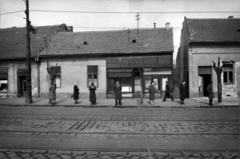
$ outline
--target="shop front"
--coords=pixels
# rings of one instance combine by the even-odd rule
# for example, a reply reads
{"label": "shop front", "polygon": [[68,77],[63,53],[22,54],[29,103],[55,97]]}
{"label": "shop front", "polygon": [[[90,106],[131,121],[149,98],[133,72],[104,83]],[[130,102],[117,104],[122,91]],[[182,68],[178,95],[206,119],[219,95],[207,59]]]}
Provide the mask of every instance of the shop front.
{"label": "shop front", "polygon": [[122,86],[122,93],[123,97],[128,97],[133,98],[140,97],[141,92],[143,91],[144,97],[148,97],[148,88],[151,82],[154,81],[155,86],[157,90],[156,97],[161,97],[165,89],[165,82],[168,80],[171,84],[172,76],[172,64],[170,55],[152,56],[118,57],[107,58],[107,97],[114,97],[114,85],[118,80]]}

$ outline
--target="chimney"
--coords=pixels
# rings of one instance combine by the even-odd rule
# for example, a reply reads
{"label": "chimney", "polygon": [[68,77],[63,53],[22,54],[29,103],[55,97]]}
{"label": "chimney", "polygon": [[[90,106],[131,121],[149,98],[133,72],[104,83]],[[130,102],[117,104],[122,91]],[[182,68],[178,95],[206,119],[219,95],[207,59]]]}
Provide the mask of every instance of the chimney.
{"label": "chimney", "polygon": [[233,16],[229,16],[228,19],[233,19]]}
{"label": "chimney", "polygon": [[73,26],[68,26],[67,29],[68,32],[73,32]]}
{"label": "chimney", "polygon": [[168,30],[170,27],[170,22],[166,22],[165,25],[165,26]]}
{"label": "chimney", "polygon": [[154,30],[156,27],[156,23],[154,23]]}

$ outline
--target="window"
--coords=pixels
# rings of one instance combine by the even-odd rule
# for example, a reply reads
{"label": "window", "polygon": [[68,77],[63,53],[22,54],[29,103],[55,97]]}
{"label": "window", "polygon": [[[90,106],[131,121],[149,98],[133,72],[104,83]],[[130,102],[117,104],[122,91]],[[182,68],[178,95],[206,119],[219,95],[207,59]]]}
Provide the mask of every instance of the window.
{"label": "window", "polygon": [[0,72],[0,91],[1,93],[8,92],[8,73],[6,73]]}
{"label": "window", "polygon": [[57,87],[57,88],[61,88],[61,67],[59,66],[56,67],[56,66],[53,67],[57,70],[57,74],[55,79],[55,83]]}
{"label": "window", "polygon": [[231,64],[224,64],[223,67],[223,83],[226,84],[234,84],[234,66],[233,68],[234,65],[230,63]]}
{"label": "window", "polygon": [[94,65],[90,66],[88,66],[87,70],[88,74],[88,78],[87,87],[88,87],[92,84],[90,83],[94,83],[95,86],[98,87],[98,66]]}

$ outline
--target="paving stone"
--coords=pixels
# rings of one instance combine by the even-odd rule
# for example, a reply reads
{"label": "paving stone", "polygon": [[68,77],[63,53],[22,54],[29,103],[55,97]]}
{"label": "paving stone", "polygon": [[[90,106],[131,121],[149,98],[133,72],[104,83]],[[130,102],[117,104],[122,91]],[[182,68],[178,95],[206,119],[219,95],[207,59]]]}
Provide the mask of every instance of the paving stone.
{"label": "paving stone", "polygon": [[207,157],[212,156],[207,152],[202,152],[201,155],[205,157]]}
{"label": "paving stone", "polygon": [[48,151],[46,150],[34,150],[34,153],[46,153]]}
{"label": "paving stone", "polygon": [[21,150],[22,153],[32,153],[34,151],[32,150]]}
{"label": "paving stone", "polygon": [[73,152],[69,151],[58,151],[57,154],[62,154],[60,155],[65,154],[69,155]]}
{"label": "paving stone", "polygon": [[66,155],[61,155],[62,159],[71,159],[73,157]]}
{"label": "paving stone", "polygon": [[182,156],[182,154],[178,152],[169,152],[168,154],[171,156]]}
{"label": "paving stone", "polygon": [[168,153],[164,152],[154,152],[154,154],[156,154],[158,156],[168,156]]}
{"label": "paving stone", "polygon": [[211,156],[217,157],[220,156],[222,156],[218,153],[214,152],[210,154],[212,155]]}
{"label": "paving stone", "polygon": [[56,150],[48,150],[47,153],[50,154],[55,154],[59,152]]}
{"label": "paving stone", "polygon": [[187,152],[182,152],[183,156],[191,156],[192,154],[193,153]]}
{"label": "paving stone", "polygon": [[201,153],[193,153],[191,154],[195,157],[200,157],[201,155]]}
{"label": "paving stone", "polygon": [[77,159],[85,159],[85,157],[81,156],[77,156],[73,158]]}
{"label": "paving stone", "polygon": [[111,157],[107,155],[103,155],[102,157],[101,155],[101,159],[111,159]]}

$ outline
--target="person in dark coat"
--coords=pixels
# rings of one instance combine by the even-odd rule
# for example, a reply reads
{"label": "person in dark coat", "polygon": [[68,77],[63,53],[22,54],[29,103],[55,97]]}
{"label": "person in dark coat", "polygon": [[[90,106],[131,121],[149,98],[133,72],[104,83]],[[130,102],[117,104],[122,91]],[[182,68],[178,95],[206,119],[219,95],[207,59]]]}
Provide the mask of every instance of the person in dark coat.
{"label": "person in dark coat", "polygon": [[174,101],[171,91],[171,89],[169,85],[168,86],[168,81],[166,81],[165,92],[166,90],[163,100],[164,103],[166,100],[166,98],[171,98],[172,101]]}
{"label": "person in dark coat", "polygon": [[209,105],[212,106],[213,106],[212,102],[214,97],[213,86],[212,87],[212,82],[209,82],[211,83],[207,86],[207,90],[209,99]]}
{"label": "person in dark coat", "polygon": [[122,104],[121,102],[122,98],[122,94],[121,90],[122,92],[122,87],[119,83],[118,81],[117,81],[114,87],[115,97],[115,106],[119,105],[118,104],[118,100],[119,102],[120,107]]}
{"label": "person in dark coat", "polygon": [[56,84],[55,84],[51,85],[51,86],[49,90],[50,94],[49,92],[49,98],[51,102],[51,103],[53,107],[56,103],[55,104],[56,98]]}
{"label": "person in dark coat", "polygon": [[77,85],[79,83],[75,83],[74,87],[73,96],[74,101],[75,100],[74,104],[77,104],[79,102],[77,101],[79,98],[79,89]]}
{"label": "person in dark coat", "polygon": [[91,86],[90,84],[89,89],[90,93],[89,100],[90,101],[92,105],[96,105],[96,97],[95,90],[96,92],[96,87],[93,82],[92,84],[91,82]]}
{"label": "person in dark coat", "polygon": [[182,82],[179,87],[180,95],[180,104],[186,104],[184,103],[185,97],[185,83],[187,82],[183,81]]}
{"label": "person in dark coat", "polygon": [[153,105],[154,103],[153,102],[155,99],[155,95],[156,89],[154,85],[154,82],[152,81],[149,86],[149,96],[150,104]]}

